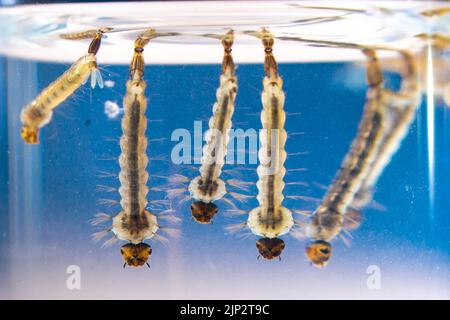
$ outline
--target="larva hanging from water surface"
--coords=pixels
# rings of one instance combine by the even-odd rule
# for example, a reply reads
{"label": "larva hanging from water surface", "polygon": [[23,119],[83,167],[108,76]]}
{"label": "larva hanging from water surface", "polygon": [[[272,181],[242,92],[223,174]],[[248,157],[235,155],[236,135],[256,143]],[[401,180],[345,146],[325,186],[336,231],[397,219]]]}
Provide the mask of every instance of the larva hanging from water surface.
{"label": "larva hanging from water surface", "polygon": [[419,92],[415,61],[407,52],[401,52],[406,66],[403,76],[401,91],[397,93],[384,88],[381,68],[374,50],[366,49],[364,51],[368,59],[367,68],[368,89],[366,103],[357,134],[348,152],[334,181],[328,190],[321,203],[311,217],[309,223],[305,226],[307,236],[314,240],[306,247],[306,256],[316,267],[324,267],[328,262],[332,253],[332,247],[329,242],[347,228],[354,228],[358,226],[358,213],[354,209],[359,210],[370,200],[373,186],[394,152],[398,149],[399,144],[414,118],[415,112],[419,103]]}
{"label": "larva hanging from water surface", "polygon": [[[22,126],[21,133],[22,138],[26,143],[35,144],[39,142],[39,129],[49,123],[52,117],[53,110],[57,107],[70,96],[83,84],[91,77],[91,87],[94,88],[97,83],[101,89],[103,86],[103,82],[100,71],[98,70],[96,54],[98,53],[103,35],[106,29],[101,29],[95,31],[91,30],[84,34],[84,37],[92,36],[93,38],[88,49],[88,53],[79,59],[65,72],[58,78],[44,89],[39,95],[22,110],[21,117]],[[81,33],[70,39],[79,39]]]}
{"label": "larva hanging from water surface", "polygon": [[283,191],[285,185],[284,178],[286,171],[284,165],[287,155],[285,149],[287,137],[285,126],[286,115],[284,109],[285,96],[282,87],[283,82],[278,72],[278,67],[272,51],[274,38],[270,31],[263,29],[262,31],[247,33],[261,39],[265,50],[265,60],[264,65],[265,75],[263,80],[262,105],[261,117],[262,129],[259,136],[260,142],[258,157],[260,163],[257,169],[258,178],[257,185],[258,193],[257,198],[259,206],[250,211],[246,224],[253,234],[263,237],[257,241],[256,245],[260,255],[267,259],[272,259],[280,256],[285,246],[284,241],[278,237],[288,233],[294,224],[293,213],[282,204],[284,198]]}
{"label": "larva hanging from water surface", "polygon": [[193,198],[196,200],[191,206],[192,217],[199,223],[210,223],[214,215],[217,213],[218,209],[214,202],[222,198],[226,193],[226,189],[225,182],[220,178],[227,153],[227,145],[229,141],[229,131],[232,125],[232,118],[237,90],[237,79],[235,73],[235,67],[231,53],[234,38],[233,31],[229,31],[228,33],[220,37],[224,49],[224,53],[222,65],[222,72],[220,78],[220,85],[216,92],[216,96],[217,100],[213,107],[213,114],[209,121],[209,130],[205,133],[206,143],[203,149],[200,171],[200,175],[193,179],[189,186],[189,190]]}
{"label": "larva hanging from water surface", "polygon": [[147,125],[147,120],[145,114],[147,103],[145,93],[146,83],[143,79],[145,64],[143,54],[144,48],[152,38],[166,34],[158,34],[151,28],[140,35],[134,43],[135,47],[130,69],[130,78],[126,84],[126,94],[124,98],[124,114],[122,120],[122,126],[123,134],[120,140],[120,147],[122,152],[119,158],[119,162],[121,170],[119,175],[120,185],[119,191],[121,198],[120,204],[122,209],[116,216],[112,217],[104,214],[99,214],[92,224],[98,224],[108,221],[112,221],[112,226],[93,235],[98,240],[112,231],[113,237],[109,242],[119,239],[129,242],[121,247],[121,253],[125,262],[123,267],[127,265],[135,267],[145,265],[152,251],[151,246],[143,242],[147,238],[160,238],[157,232],[162,229],[156,215],[147,209],[147,195],[149,190],[147,183],[149,175],[146,169],[148,162],[146,151],[147,147],[147,138],[145,133]]}

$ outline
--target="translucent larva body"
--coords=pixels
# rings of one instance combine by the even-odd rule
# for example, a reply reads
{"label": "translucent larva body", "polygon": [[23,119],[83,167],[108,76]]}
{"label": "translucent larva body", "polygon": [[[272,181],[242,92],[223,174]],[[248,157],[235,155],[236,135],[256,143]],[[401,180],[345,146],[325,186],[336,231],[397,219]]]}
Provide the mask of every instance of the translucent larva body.
{"label": "translucent larva body", "polygon": [[294,223],[291,211],[281,205],[284,199],[283,192],[285,184],[283,180],[286,171],[284,165],[286,157],[285,145],[287,137],[284,127],[286,116],[283,109],[284,103],[284,94],[282,90],[282,80],[278,75],[274,81],[268,77],[264,78],[263,83],[264,89],[262,95],[262,99],[263,109],[261,113],[261,121],[263,129],[260,133],[260,148],[258,154],[260,164],[257,169],[258,179],[257,184],[258,192],[257,199],[259,203],[258,207],[249,212],[248,225],[254,234],[269,238],[274,238],[286,234],[290,230]]}
{"label": "translucent larva body", "polygon": [[33,144],[38,143],[38,137],[39,129],[49,123],[52,117],[53,110],[57,107],[76,91],[82,84],[86,82],[89,76],[91,76],[91,86],[94,88],[97,82],[101,88],[103,84],[100,72],[98,70],[97,65],[96,54],[99,48],[102,35],[102,32],[97,32],[95,37],[90,46],[89,53],[79,59],[65,72],[58,78],[48,86],[31,102],[22,110],[21,115],[22,128],[21,135],[25,142]]}
{"label": "translucent larva body", "polygon": [[155,33],[152,29],[139,37],[135,42],[135,49],[130,68],[130,79],[126,84],[126,94],[124,98],[124,115],[122,119],[122,129],[123,133],[120,142],[121,153],[119,160],[121,170],[119,176],[121,185],[119,189],[122,211],[113,218],[112,231],[119,239],[124,240],[136,245],[142,243],[145,239],[154,237],[159,228],[156,216],[146,209],[148,203],[147,199],[148,189],[147,184],[149,175],[146,169],[148,164],[146,131],[147,121],[145,114],[147,106],[147,100],[145,96],[146,83],[143,79],[144,67],[143,49],[150,39],[147,33]]}
{"label": "translucent larva body", "polygon": [[237,79],[235,75],[235,67],[231,53],[231,48],[233,44],[233,32],[231,31],[221,38],[224,49],[224,55],[222,65],[222,73],[220,77],[220,85],[216,92],[216,101],[213,107],[213,114],[209,121],[209,130],[205,133],[206,143],[203,148],[200,171],[200,175],[193,179],[190,184],[188,189],[193,198],[198,201],[191,206],[192,215],[195,220],[200,223],[210,223],[213,217],[217,213],[218,209],[213,202],[222,198],[227,193],[225,183],[220,177],[227,152],[227,147],[229,140],[229,131],[232,126],[232,116],[234,112],[235,99],[237,92]]}
{"label": "translucent larva body", "polygon": [[145,133],[147,125],[147,120],[145,114],[147,103],[145,96],[146,83],[141,79],[128,80],[126,86],[126,95],[124,99],[124,115],[122,119],[122,128],[123,132],[120,142],[120,147],[122,152],[119,158],[120,170],[119,178],[121,185],[119,191],[121,198],[122,211],[113,218],[113,231],[119,239],[128,241],[135,244],[141,243],[144,239],[153,237],[158,229],[156,217],[150,211],[146,210],[147,204],[147,196],[148,190],[147,183],[149,174],[146,169],[148,162],[148,158],[146,153],[147,145],[147,139]]}
{"label": "translucent larva body", "polygon": [[258,158],[260,163],[257,169],[258,179],[257,183],[258,193],[257,198],[259,206],[250,211],[248,216],[247,225],[254,234],[267,238],[275,238],[289,232],[294,223],[291,211],[283,206],[283,190],[285,184],[283,180],[286,172],[284,165],[287,155],[285,150],[285,146],[287,135],[285,128],[286,115],[284,109],[284,104],[285,96],[282,87],[283,82],[279,75],[276,62],[272,53],[273,37],[271,33],[264,29],[259,35],[263,42],[265,49],[265,76],[263,80],[263,90],[261,99],[263,108],[261,114],[262,129],[260,132],[260,148],[258,152]]}
{"label": "translucent larva body", "polygon": [[220,80],[220,86],[216,92],[217,101],[213,107],[213,114],[209,121],[209,128],[205,135],[206,137],[206,143],[203,149],[202,164],[199,170],[201,174],[191,182],[189,189],[193,197],[206,203],[221,199],[226,193],[225,183],[220,177],[225,160],[229,138],[228,132],[233,124],[231,119],[234,111],[234,102],[237,90],[236,79],[235,75],[221,75]]}
{"label": "translucent larva body", "polygon": [[371,50],[364,50],[368,58],[367,74],[369,86],[364,110],[357,134],[348,152],[334,181],[328,190],[321,203],[315,211],[306,227],[306,234],[315,241],[306,248],[306,255],[314,265],[320,267],[325,266],[331,256],[331,246],[330,241],[340,234],[346,225],[345,221],[348,214],[355,215],[354,209],[361,209],[371,198],[372,188],[384,168],[404,137],[414,117],[419,101],[419,92],[415,62],[407,53],[402,52],[406,67],[400,92],[394,93],[384,88],[381,70],[375,52]]}
{"label": "translucent larva body", "polygon": [[[134,44],[134,54],[130,66],[130,78],[126,84],[126,94],[123,101],[124,113],[121,124],[123,133],[120,142],[121,154],[119,158],[120,170],[119,176],[120,184],[119,192],[121,199],[120,203],[122,210],[114,217],[104,214],[98,214],[93,222],[94,225],[111,220],[112,226],[93,235],[95,239],[100,239],[110,232],[114,234],[113,238],[107,241],[107,245],[118,239],[129,242],[122,246],[120,251],[126,265],[137,267],[146,264],[152,252],[151,246],[143,242],[146,239],[154,238],[162,240],[166,239],[156,234],[160,230],[164,230],[160,226],[156,215],[147,208],[148,203],[147,196],[149,189],[147,185],[149,175],[147,169],[149,160],[146,152],[148,143],[146,135],[147,121],[145,114],[147,106],[147,100],[145,95],[146,83],[143,79],[145,64],[143,54],[144,48],[152,38],[163,34],[156,34],[154,29],[148,29],[137,38]],[[164,228],[167,233],[170,229]]]}
{"label": "translucent larva body", "polygon": [[370,89],[363,116],[358,131],[357,135],[352,144],[349,152],[344,159],[339,172],[313,216],[312,222],[307,230],[309,237],[316,240],[324,240],[329,241],[339,234],[343,225],[344,219],[344,215],[362,184],[364,179],[368,174],[374,162],[377,152],[381,145],[384,129],[385,108],[379,98],[380,91],[378,87]]}

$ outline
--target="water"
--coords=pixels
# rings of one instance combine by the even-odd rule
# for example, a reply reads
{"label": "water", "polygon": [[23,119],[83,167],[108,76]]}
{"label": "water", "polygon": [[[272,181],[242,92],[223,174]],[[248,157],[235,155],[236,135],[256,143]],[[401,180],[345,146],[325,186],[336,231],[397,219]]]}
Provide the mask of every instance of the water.
{"label": "water", "polygon": [[[142,28],[144,16],[138,5],[125,5],[121,20],[114,18],[114,10],[104,11],[103,18],[92,13],[97,4],[71,6],[62,5],[45,9],[46,17],[36,14],[30,21],[28,13],[45,7],[30,7],[17,13],[14,8],[0,11],[18,23],[1,31],[3,56],[0,60],[0,211],[0,298],[106,298],[185,299],[246,298],[269,299],[296,298],[450,298],[450,205],[447,193],[450,188],[450,138],[448,108],[442,100],[442,87],[446,79],[446,52],[435,53],[433,81],[423,91],[435,89],[436,95],[429,98],[424,94],[417,116],[400,148],[389,163],[376,186],[373,203],[364,209],[364,222],[354,233],[349,248],[340,240],[333,241],[334,251],[330,264],[321,270],[310,266],[304,255],[305,241],[283,235],[286,245],[281,261],[256,260],[255,236],[243,239],[224,230],[227,225],[244,221],[245,217],[225,216],[226,204],[218,201],[219,211],[212,225],[200,225],[190,220],[190,202],[173,201],[182,236],[169,241],[167,245],[152,241],[151,268],[123,268],[118,244],[105,248],[90,239],[93,228],[88,221],[99,211],[118,212],[117,205],[110,208],[97,204],[100,198],[118,199],[118,195],[95,191],[99,183],[119,187],[117,178],[99,178],[99,171],[119,174],[116,158],[121,153],[117,142],[121,135],[120,116],[110,120],[103,111],[106,100],[122,105],[135,31],[121,31],[108,36],[98,56],[104,79],[112,81],[103,89],[83,87],[57,109],[51,123],[42,129],[40,145],[25,145],[20,137],[19,111],[87,49],[87,41],[61,41],[56,35],[70,30],[113,25],[123,29]],[[201,22],[191,13],[181,21],[174,19],[183,4],[167,4],[165,14],[145,15],[145,23],[166,30],[183,31],[185,35],[168,40],[157,39],[146,48],[148,111],[148,157],[165,159],[149,161],[149,186],[160,186],[167,182],[151,176],[181,173],[194,177],[198,172],[173,163],[170,155],[177,142],[170,139],[176,129],[186,129],[193,134],[196,121],[201,121],[205,131],[215,98],[222,52],[220,45],[212,40],[192,36],[205,32],[217,32],[231,26],[236,30],[248,30],[255,26],[266,25],[278,36],[306,35],[311,38],[372,44],[386,43],[400,48],[411,40],[411,34],[425,32],[419,23],[400,28],[392,21],[417,21],[419,8],[429,8],[434,4],[390,2],[400,20],[384,15],[366,4],[357,6],[372,12],[366,24],[361,24],[364,15],[349,15],[339,21],[323,22],[303,26],[288,22],[315,15],[335,16],[340,11],[288,9],[281,2],[270,3],[271,11],[255,4],[243,14],[234,16],[226,12],[245,12],[236,4],[227,4],[229,10]],[[356,132],[366,95],[365,72],[362,55],[355,50],[312,47],[293,42],[277,40],[274,48],[286,94],[287,153],[306,153],[287,157],[285,182],[308,182],[309,186],[287,185],[284,194],[306,196],[320,199],[331,182]],[[260,129],[263,52],[259,41],[246,36],[236,36],[235,56],[239,85],[233,124],[242,129]],[[237,178],[256,182],[256,164],[246,164]],[[314,209],[315,202],[286,199],[285,206],[292,209]],[[433,19],[433,33],[448,31],[448,18]],[[397,73],[386,72],[386,87],[397,89],[401,80]],[[245,203],[237,203],[240,209],[249,210],[257,206],[255,187],[246,194],[254,196]],[[81,272],[81,289],[73,288],[71,274]],[[384,65],[392,69],[399,62],[385,53]],[[203,17],[213,4],[205,4],[196,14]],[[426,44],[417,41],[414,50],[426,52]],[[150,192],[149,199],[161,199],[162,193]],[[382,32],[373,32],[379,23],[386,24]],[[237,167],[227,163],[227,170]],[[323,6],[338,4],[321,2]],[[141,11],[139,18],[132,14]]]}

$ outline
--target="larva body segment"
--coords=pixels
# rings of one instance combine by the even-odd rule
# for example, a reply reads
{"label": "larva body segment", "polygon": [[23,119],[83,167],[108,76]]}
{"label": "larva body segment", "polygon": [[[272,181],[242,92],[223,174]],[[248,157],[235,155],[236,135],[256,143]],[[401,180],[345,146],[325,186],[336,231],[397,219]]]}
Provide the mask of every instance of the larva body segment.
{"label": "larva body segment", "polygon": [[227,152],[227,145],[229,141],[229,131],[232,125],[232,116],[234,112],[234,103],[237,90],[236,77],[233,75],[226,75],[222,74],[220,78],[220,86],[216,92],[217,101],[213,107],[213,114],[209,121],[209,128],[205,135],[206,139],[206,143],[203,148],[200,171],[200,175],[190,182],[189,190],[194,198],[206,203],[215,201],[221,199],[226,193],[225,183],[220,177]]}
{"label": "larva body segment", "polygon": [[227,193],[225,182],[220,178],[227,153],[227,147],[229,140],[229,134],[232,124],[232,118],[234,111],[234,105],[237,92],[237,79],[235,73],[235,67],[231,52],[234,38],[233,30],[222,36],[214,35],[208,35],[209,37],[220,39],[224,48],[224,53],[222,63],[222,70],[220,78],[220,84],[216,92],[216,101],[213,107],[213,113],[208,123],[209,128],[205,134],[205,138],[206,142],[202,150],[201,166],[199,170],[200,175],[193,179],[189,185],[188,189],[191,195],[196,201],[191,206],[192,217],[199,223],[207,224],[211,222],[214,216],[218,211],[218,207],[212,202],[222,199]]}
{"label": "larva body segment", "polygon": [[[120,252],[124,261],[124,268],[126,265],[137,267],[146,264],[152,252],[152,247],[142,241],[151,238],[163,241],[167,240],[164,236],[158,235],[158,231],[165,231],[175,236],[178,232],[173,229],[160,227],[157,215],[147,209],[147,196],[149,189],[147,185],[149,175],[147,171],[147,167],[149,160],[146,152],[148,143],[146,135],[147,119],[145,115],[147,104],[147,100],[145,95],[146,83],[143,77],[145,64],[143,54],[144,48],[151,39],[165,34],[157,34],[154,29],[149,29],[138,36],[134,44],[134,52],[130,67],[130,78],[126,84],[126,94],[123,101],[124,107],[124,113],[121,124],[123,133],[120,142],[121,154],[119,158],[120,169],[119,178],[121,184],[119,191],[121,198],[120,202],[122,209],[115,217],[101,214],[97,215],[93,222],[95,225],[112,220],[112,226],[93,235],[98,240],[110,232],[114,234],[113,238],[105,242],[108,244],[117,239],[123,240],[129,243],[122,245]],[[159,213],[158,217],[169,219],[171,210],[169,209]],[[158,202],[163,203],[165,199]]]}
{"label": "larva body segment", "polygon": [[285,184],[283,179],[286,171],[284,165],[287,155],[285,149],[287,134],[284,127],[285,123],[286,115],[284,111],[284,94],[282,88],[282,80],[278,75],[275,81],[267,77],[264,78],[263,83],[262,103],[263,107],[261,114],[261,121],[263,129],[260,132],[260,148],[258,152],[258,157],[260,164],[257,169],[258,179],[257,184],[258,192],[257,199],[260,206],[250,211],[248,221],[248,226],[253,233],[263,237],[272,238],[288,233],[294,223],[291,211],[281,205],[284,199],[283,192]]}
{"label": "larva body segment", "polygon": [[332,239],[340,233],[343,225],[344,215],[373,165],[377,152],[381,145],[384,129],[383,120],[385,116],[385,109],[380,100],[376,98],[380,93],[380,88],[375,88],[370,90],[362,119],[360,123],[357,135],[352,144],[349,152],[342,163],[341,168],[334,181],[327,192],[321,204],[317,209],[311,224],[307,231],[310,238],[318,240],[323,240],[327,241]]}
{"label": "larva body segment", "polygon": [[119,158],[119,162],[121,169],[119,176],[121,186],[119,189],[121,200],[122,211],[113,219],[113,231],[119,239],[126,240],[136,244],[141,243],[144,239],[153,237],[158,229],[158,225],[156,216],[146,209],[148,203],[147,198],[148,190],[147,183],[149,175],[146,169],[148,162],[148,158],[146,153],[147,145],[147,138],[145,134],[147,124],[147,120],[145,114],[147,103],[145,96],[145,90],[146,86],[144,80],[128,80],[126,85],[127,91],[124,101],[124,115],[122,119],[122,126],[123,134],[120,141],[121,154]]}
{"label": "larva body segment", "polygon": [[257,37],[262,40],[265,53],[263,87],[261,98],[262,103],[261,120],[262,128],[259,135],[259,146],[258,155],[259,165],[257,169],[258,180],[256,184],[258,191],[257,198],[259,206],[249,212],[246,225],[252,233],[261,237],[255,242],[259,255],[269,260],[276,258],[281,259],[281,255],[285,247],[285,242],[279,237],[288,233],[294,225],[294,221],[291,210],[283,206],[284,197],[283,192],[285,184],[284,179],[286,171],[284,166],[287,155],[285,148],[287,137],[285,128],[286,114],[284,110],[285,95],[282,88],[283,82],[278,72],[278,66],[273,54],[274,37],[271,32],[263,28],[260,32],[247,32],[247,34]]}

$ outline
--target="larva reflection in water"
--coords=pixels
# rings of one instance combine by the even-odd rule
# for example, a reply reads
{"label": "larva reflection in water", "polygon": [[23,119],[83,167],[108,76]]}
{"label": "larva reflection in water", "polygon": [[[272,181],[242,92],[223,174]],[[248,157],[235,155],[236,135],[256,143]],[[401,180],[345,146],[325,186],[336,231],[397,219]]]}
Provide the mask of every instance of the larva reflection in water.
{"label": "larva reflection in water", "polygon": [[311,217],[309,223],[305,226],[307,236],[314,240],[306,249],[306,255],[313,265],[321,268],[327,264],[332,254],[332,247],[330,242],[344,230],[358,227],[360,220],[358,212],[371,199],[372,189],[381,173],[393,154],[398,148],[410,125],[414,118],[416,109],[419,104],[419,91],[415,62],[414,58],[406,52],[401,52],[402,57],[405,64],[400,92],[396,93],[384,88],[381,68],[374,50],[367,49],[363,51],[368,59],[367,70],[368,88],[365,108],[359,127],[357,135],[350,148],[333,183],[329,188],[321,203]]}
{"label": "larva reflection in water", "polygon": [[221,37],[221,41],[224,48],[224,55],[222,65],[222,73],[220,77],[220,85],[216,92],[217,101],[213,107],[213,114],[209,121],[209,129],[206,133],[206,143],[203,149],[200,171],[200,175],[193,179],[189,186],[189,190],[193,198],[196,200],[191,206],[192,217],[199,223],[210,223],[215,214],[218,212],[218,208],[213,202],[222,198],[226,193],[226,189],[225,182],[220,178],[227,153],[227,145],[229,141],[229,131],[232,125],[232,117],[234,110],[234,104],[237,91],[237,80],[235,74],[235,67],[231,53],[233,42],[233,31],[229,31],[225,36]]}
{"label": "larva reflection in water", "polygon": [[[417,68],[417,73],[419,77],[422,91],[423,94],[429,94],[427,85],[428,81],[428,76],[429,60],[432,59],[433,79],[433,93],[438,103],[443,103],[450,108],[450,37],[448,27],[448,20],[450,17],[450,7],[439,7],[423,11],[416,17],[414,13],[411,17],[411,12],[400,10],[407,20],[412,18],[417,19],[416,23],[424,26],[422,33],[414,35],[419,40],[417,44],[413,44],[411,49],[415,51],[415,57]],[[340,11],[348,12],[346,14],[357,13],[371,15],[377,13],[386,23],[385,28],[391,27],[401,30],[405,19],[395,17],[396,12],[384,7],[372,6],[368,9],[353,9],[337,7],[319,6],[304,6],[298,5],[298,7]],[[383,67],[387,70],[394,72],[401,72],[400,68],[403,64],[396,58],[383,59]],[[385,14],[387,19],[384,19]]]}
{"label": "larva reflection in water", "polygon": [[258,193],[257,198],[259,206],[249,211],[246,225],[252,233],[262,237],[256,242],[256,246],[261,256],[267,259],[279,258],[286,244],[279,237],[289,232],[294,224],[293,213],[282,204],[284,198],[283,191],[285,183],[283,179],[286,171],[284,165],[286,158],[285,144],[287,139],[287,134],[284,126],[286,117],[284,106],[285,96],[282,87],[282,80],[278,72],[278,67],[272,52],[274,41],[272,34],[264,28],[261,32],[247,32],[261,39],[265,50],[265,60],[264,64],[265,76],[263,80],[262,105],[261,117],[262,129],[260,133],[260,145],[258,157],[260,163],[257,169],[258,178],[257,185]]}
{"label": "larva reflection in water", "polygon": [[135,267],[146,264],[152,252],[152,247],[142,241],[150,238],[159,239],[165,239],[156,233],[160,230],[165,231],[176,231],[168,228],[162,229],[159,223],[161,216],[157,216],[147,208],[147,198],[148,190],[147,183],[149,175],[146,169],[148,162],[146,151],[147,147],[147,139],[145,133],[147,125],[145,114],[147,103],[145,95],[146,84],[143,79],[144,71],[144,63],[143,52],[144,48],[151,39],[166,34],[157,34],[153,29],[149,29],[136,39],[134,53],[130,68],[130,78],[126,84],[126,94],[124,100],[124,115],[122,121],[123,134],[120,140],[121,154],[119,160],[121,170],[119,176],[121,185],[119,189],[122,210],[114,217],[104,214],[98,214],[92,223],[96,225],[108,221],[113,222],[111,227],[94,234],[94,239],[98,240],[112,232],[113,236],[107,243],[111,243],[118,239],[129,242],[121,247],[121,253],[125,263],[123,267],[127,265]]}
{"label": "larva reflection in water", "polygon": [[[426,35],[422,34],[417,37],[422,38],[422,45],[420,50],[416,56],[418,72],[420,79],[421,86],[423,95],[433,94],[438,104],[450,107],[450,61],[449,57],[450,51],[450,36],[438,34]],[[398,61],[393,60],[385,67],[388,69],[394,71],[398,71]],[[429,88],[428,83],[430,73],[428,69],[432,67],[433,85],[433,92],[428,92]]]}
{"label": "larva reflection in water", "polygon": [[[450,17],[450,7],[441,7],[421,12],[422,16],[426,17],[429,28],[423,33],[416,35],[421,41],[420,46],[420,50],[415,56],[417,63],[417,72],[420,78],[421,87],[424,94],[431,94],[428,90],[428,69],[430,66],[430,59],[432,66],[433,86],[434,96],[439,102],[443,102],[448,107],[450,107],[450,61],[449,57],[450,49],[450,36],[448,32],[448,20]],[[385,64],[387,69],[394,71],[398,71],[399,62],[394,59]]]}
{"label": "larva reflection in water", "polygon": [[22,128],[21,133],[22,138],[26,143],[35,144],[39,142],[39,129],[49,123],[52,117],[53,110],[57,107],[70,96],[83,84],[91,77],[91,87],[94,88],[97,83],[101,89],[103,86],[103,81],[97,66],[97,62],[96,55],[99,49],[104,32],[111,29],[102,29],[98,30],[91,30],[86,33],[79,33],[71,35],[65,35],[70,39],[81,39],[94,37],[88,49],[88,53],[79,59],[64,73],[57,79],[48,86],[31,102],[22,110],[21,115]]}

